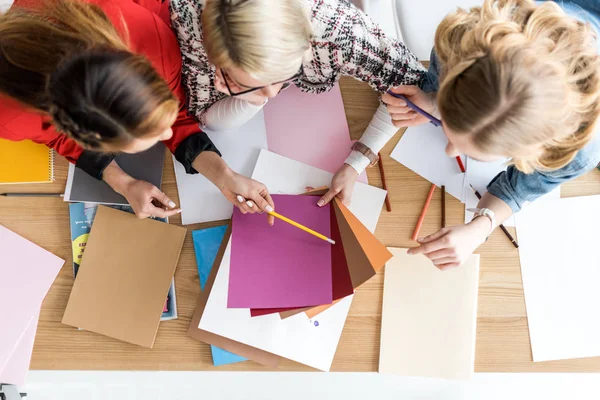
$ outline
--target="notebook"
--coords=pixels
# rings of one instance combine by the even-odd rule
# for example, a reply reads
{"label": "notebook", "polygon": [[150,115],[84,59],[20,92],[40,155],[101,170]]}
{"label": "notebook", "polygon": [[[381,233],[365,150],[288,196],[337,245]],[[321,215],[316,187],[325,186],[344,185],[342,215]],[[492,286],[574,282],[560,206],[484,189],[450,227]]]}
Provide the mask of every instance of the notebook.
{"label": "notebook", "polygon": [[54,151],[43,144],[39,144],[26,140],[18,142],[0,139],[0,184],[44,183],[54,182]]}
{"label": "notebook", "polygon": [[187,229],[148,219],[140,220],[135,215],[105,207],[99,207],[90,234],[83,259],[63,317],[62,323],[149,348],[153,346],[164,304],[180,254]]}
{"label": "notebook", "polygon": [[[69,168],[64,200],[71,202],[86,202],[113,205],[128,205],[128,201],[121,195],[115,192],[106,182],[96,179],[77,167],[71,164]],[[161,142],[151,148],[143,152],[135,154],[127,154],[123,153],[118,155],[115,160],[121,169],[136,179],[147,181],[160,189],[162,182],[162,176],[165,153],[165,147]]]}
{"label": "notebook", "polygon": [[395,256],[386,264],[385,271],[382,316],[379,372],[407,376],[429,377],[447,379],[470,379],[474,371],[479,265],[479,255],[473,255],[460,267],[441,272],[424,255],[407,255],[407,249],[397,248],[388,248]]}

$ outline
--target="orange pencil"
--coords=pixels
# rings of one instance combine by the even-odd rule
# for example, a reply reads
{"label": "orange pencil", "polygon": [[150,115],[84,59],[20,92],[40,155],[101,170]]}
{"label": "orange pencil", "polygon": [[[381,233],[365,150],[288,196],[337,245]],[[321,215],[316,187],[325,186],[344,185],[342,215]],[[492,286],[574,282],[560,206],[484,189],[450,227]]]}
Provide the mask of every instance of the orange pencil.
{"label": "orange pencil", "polygon": [[420,216],[418,220],[417,224],[413,233],[412,240],[415,241],[417,240],[419,233],[429,206],[433,196],[436,185],[432,184]]}

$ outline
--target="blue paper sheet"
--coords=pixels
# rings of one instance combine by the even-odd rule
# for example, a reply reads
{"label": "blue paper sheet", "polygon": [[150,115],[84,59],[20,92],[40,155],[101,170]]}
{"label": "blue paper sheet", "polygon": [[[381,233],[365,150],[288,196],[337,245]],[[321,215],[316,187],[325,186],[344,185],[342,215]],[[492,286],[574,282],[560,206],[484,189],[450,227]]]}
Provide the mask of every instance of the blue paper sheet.
{"label": "blue paper sheet", "polygon": [[[192,236],[196,258],[201,288],[203,290],[210,274],[211,269],[224,236],[227,226],[220,226],[193,231]],[[211,345],[211,349],[213,360],[213,364],[217,366],[235,363],[247,360],[244,358]]]}

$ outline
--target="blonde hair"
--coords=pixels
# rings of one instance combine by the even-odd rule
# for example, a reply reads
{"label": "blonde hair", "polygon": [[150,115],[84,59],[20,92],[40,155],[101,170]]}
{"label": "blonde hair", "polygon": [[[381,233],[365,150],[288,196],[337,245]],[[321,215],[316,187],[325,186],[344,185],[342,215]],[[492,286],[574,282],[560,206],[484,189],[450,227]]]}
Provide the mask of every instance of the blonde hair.
{"label": "blonde hair", "polygon": [[527,173],[537,170],[555,170],[567,165],[592,138],[600,110],[600,58],[597,53],[596,38],[591,26],[568,16],[554,1],[537,5],[531,0],[486,0],[483,6],[466,11],[461,9],[447,16],[438,27],[435,38],[435,49],[442,66],[438,96],[438,106],[445,124],[455,133],[470,135],[476,147],[485,152],[510,157],[516,168]]}
{"label": "blonde hair", "polygon": [[202,29],[204,45],[210,62],[220,68],[238,67],[258,80],[265,82],[273,82],[287,79],[297,73],[305,53],[310,47],[310,40],[312,36],[312,28],[305,0],[207,0],[202,13]]}
{"label": "blonde hair", "polygon": [[28,107],[46,112],[52,116],[54,125],[84,147],[105,151],[118,151],[134,139],[157,134],[159,129],[166,130],[165,121],[178,113],[179,103],[167,84],[145,57],[131,53],[128,43],[127,27],[121,19],[123,37],[99,6],[71,0],[50,0],[35,9],[12,7],[7,13],[0,13],[0,93],[16,99]]}

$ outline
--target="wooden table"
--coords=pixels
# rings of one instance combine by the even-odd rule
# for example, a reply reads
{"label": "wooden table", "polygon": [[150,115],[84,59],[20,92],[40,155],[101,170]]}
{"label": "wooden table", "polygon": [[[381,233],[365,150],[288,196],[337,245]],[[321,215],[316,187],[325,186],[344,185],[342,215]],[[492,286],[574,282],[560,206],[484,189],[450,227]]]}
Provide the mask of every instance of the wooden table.
{"label": "wooden table", "polygon": [[[191,230],[218,224],[188,225],[188,233],[175,276],[176,282],[179,319],[161,323],[154,349],[149,350],[61,324],[61,319],[67,303],[73,282],[68,206],[59,198],[0,198],[0,223],[66,260],[65,264],[44,302],[37,334],[31,368],[56,370],[213,370],[209,346],[189,338],[186,333],[200,289],[191,237]],[[562,371],[583,372],[600,371],[600,358],[532,363],[518,253],[498,229],[479,250],[481,257],[481,269],[477,329],[476,372],[555,372]],[[383,277],[382,271],[357,291],[331,371],[377,372],[378,366]],[[398,140],[398,135],[382,151],[393,212],[382,211],[376,235],[386,246],[412,247],[411,234],[430,186],[428,182],[388,157]],[[377,96],[367,85],[345,77],[341,83],[347,117],[353,138],[359,138],[378,105]],[[595,171],[563,187],[563,197],[600,193],[600,172]],[[56,164],[56,182],[48,185],[1,188],[7,191],[42,191],[63,193],[68,163],[59,157]],[[436,191],[421,233],[431,234],[440,228],[440,191]],[[461,224],[464,217],[463,204],[447,195],[447,225]],[[172,162],[169,156],[165,164],[163,190],[178,203],[178,198]],[[218,368],[220,370],[267,370],[253,361]],[[311,369],[287,360],[280,365],[280,370],[305,371]],[[381,186],[379,171],[375,168],[368,171],[370,185]],[[180,217],[171,218],[171,223],[180,224]]]}

